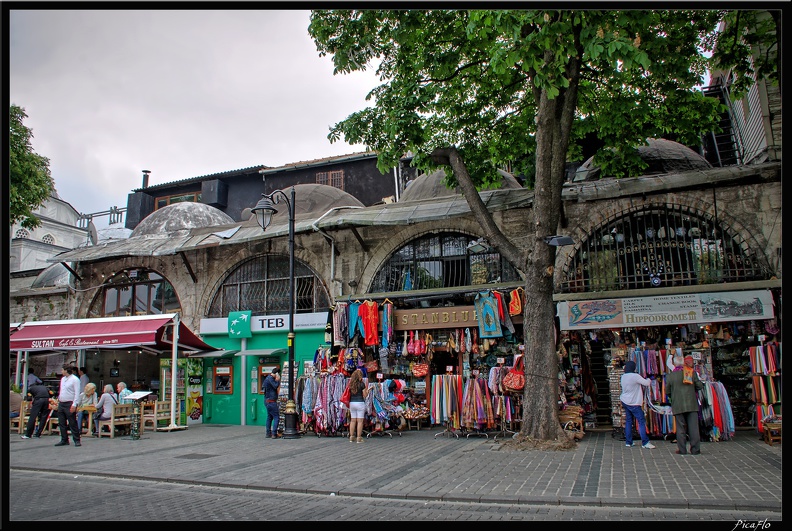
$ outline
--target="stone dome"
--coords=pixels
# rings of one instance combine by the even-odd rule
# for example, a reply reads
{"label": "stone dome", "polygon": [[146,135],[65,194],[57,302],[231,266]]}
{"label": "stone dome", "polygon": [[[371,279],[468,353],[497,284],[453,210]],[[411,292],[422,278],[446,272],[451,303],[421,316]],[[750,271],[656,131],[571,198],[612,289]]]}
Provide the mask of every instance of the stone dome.
{"label": "stone dome", "polygon": [[[644,171],[644,175],[651,175],[683,172],[698,169],[705,169],[713,167],[704,157],[693,150],[679,143],[664,139],[647,139],[648,145],[636,148],[643,161],[648,164],[648,168]],[[597,180],[602,177],[600,168],[595,166],[591,157],[582,164],[576,171],[572,181],[577,182]]]}
{"label": "stone dome", "polygon": [[[317,218],[333,208],[340,207],[365,207],[363,203],[347,192],[335,187],[323,184],[310,183],[294,185],[295,199],[295,218],[311,216]],[[288,209],[285,202],[281,202],[273,205],[278,211],[273,217],[273,223],[288,223]],[[282,190],[288,199],[291,200],[291,186]],[[250,209],[244,209],[243,218],[249,214],[251,219],[256,218],[250,213]]]}
{"label": "stone dome", "polygon": [[[450,189],[443,183],[445,176],[445,171],[441,169],[429,174],[423,174],[412,180],[402,193],[399,199],[399,203],[404,202],[425,199],[433,199],[441,197],[448,197],[462,194],[458,188]],[[499,169],[498,172],[501,176],[501,181],[500,186],[494,186],[486,189],[518,189],[523,187],[512,174]]]}
{"label": "stone dome", "polygon": [[[74,280],[69,270],[61,263],[55,263],[42,270],[37,276],[31,285],[31,288],[40,288],[57,287],[70,286],[74,287]],[[68,266],[72,267],[75,265],[71,262]]]}
{"label": "stone dome", "polygon": [[167,235],[177,231],[198,228],[220,226],[234,223],[233,218],[216,208],[202,203],[190,202],[181,202],[169,205],[155,211],[142,220],[132,232],[130,237],[154,235]]}

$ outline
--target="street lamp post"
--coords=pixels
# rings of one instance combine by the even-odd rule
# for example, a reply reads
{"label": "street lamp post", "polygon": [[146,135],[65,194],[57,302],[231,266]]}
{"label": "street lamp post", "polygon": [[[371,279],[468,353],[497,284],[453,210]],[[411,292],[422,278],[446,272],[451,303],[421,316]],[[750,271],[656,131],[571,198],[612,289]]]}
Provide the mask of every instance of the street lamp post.
{"label": "street lamp post", "polygon": [[281,190],[277,190],[269,194],[262,194],[262,197],[251,211],[256,215],[257,221],[264,232],[269,225],[273,214],[278,213],[273,204],[278,204],[281,200],[285,201],[288,209],[289,223],[289,326],[287,343],[288,349],[288,399],[284,412],[284,431],[283,438],[290,439],[300,438],[299,432],[297,428],[297,412],[294,397],[294,376],[295,354],[294,346],[295,336],[294,329],[295,295],[294,249],[295,205],[295,190],[293,185],[290,191],[290,198]]}

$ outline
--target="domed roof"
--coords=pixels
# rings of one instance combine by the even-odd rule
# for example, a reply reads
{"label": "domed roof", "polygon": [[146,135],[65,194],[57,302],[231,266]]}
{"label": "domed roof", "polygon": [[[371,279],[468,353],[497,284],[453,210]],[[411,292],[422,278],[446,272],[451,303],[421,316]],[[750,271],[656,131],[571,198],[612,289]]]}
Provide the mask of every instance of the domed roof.
{"label": "domed roof", "polygon": [[[638,147],[637,150],[643,161],[648,164],[648,168],[644,171],[644,175],[675,173],[698,169],[712,168],[711,164],[702,156],[691,149],[679,143],[664,139],[647,139],[648,145]],[[578,168],[572,180],[576,182],[597,180],[602,177],[600,168],[595,166],[591,157]]]}
{"label": "domed roof", "polygon": [[196,228],[219,226],[234,223],[233,218],[216,208],[202,203],[190,202],[179,202],[160,208],[142,220],[132,232],[130,237],[153,235],[165,235],[181,230],[186,230]]}
{"label": "domed roof", "polygon": [[[433,199],[441,197],[449,197],[455,195],[463,195],[458,188],[450,189],[443,183],[445,176],[445,171],[441,169],[429,174],[422,174],[409,183],[399,198],[399,203],[404,202],[425,199]],[[512,174],[499,169],[498,172],[501,176],[501,181],[500,186],[495,186],[485,189],[518,189],[523,187]]]}
{"label": "domed roof", "polygon": [[[294,185],[295,199],[295,218],[308,215],[319,217],[333,208],[349,206],[354,207],[365,207],[362,202],[350,194],[338,188],[323,184],[309,183]],[[284,223],[288,221],[288,209],[281,197],[281,202],[273,205],[278,212],[273,215],[273,223]],[[282,190],[287,198],[291,201],[291,186]],[[249,213],[250,209],[245,209],[242,215],[243,219]]]}
{"label": "domed roof", "polygon": [[[73,277],[68,269],[61,263],[55,263],[41,271],[31,285],[31,288],[38,288],[55,287],[70,286],[74,287],[74,282]],[[71,268],[74,264],[70,263]]]}

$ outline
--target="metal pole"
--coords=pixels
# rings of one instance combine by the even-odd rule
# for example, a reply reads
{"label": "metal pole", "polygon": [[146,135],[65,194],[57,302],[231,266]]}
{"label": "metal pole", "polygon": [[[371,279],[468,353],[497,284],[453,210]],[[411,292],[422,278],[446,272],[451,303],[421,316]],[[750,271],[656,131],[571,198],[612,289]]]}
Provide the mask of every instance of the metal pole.
{"label": "metal pole", "polygon": [[288,349],[288,385],[288,400],[284,412],[284,432],[283,437],[289,439],[298,438],[296,404],[294,400],[294,385],[295,343],[294,325],[295,303],[294,239],[295,225],[295,188],[291,186],[291,198],[288,202],[289,224],[289,316]]}

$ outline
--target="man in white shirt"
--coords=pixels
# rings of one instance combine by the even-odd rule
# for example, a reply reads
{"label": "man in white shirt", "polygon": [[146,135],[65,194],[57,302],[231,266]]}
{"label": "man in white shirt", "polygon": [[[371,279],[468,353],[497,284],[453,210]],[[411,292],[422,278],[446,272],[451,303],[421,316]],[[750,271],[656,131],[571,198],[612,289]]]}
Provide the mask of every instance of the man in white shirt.
{"label": "man in white shirt", "polygon": [[68,431],[71,431],[75,446],[81,446],[80,436],[82,431],[77,427],[76,410],[77,400],[80,393],[80,379],[73,373],[77,370],[66,363],[62,367],[62,375],[58,400],[57,416],[60,430],[61,440],[55,446],[69,446]]}

